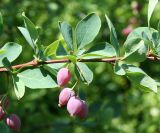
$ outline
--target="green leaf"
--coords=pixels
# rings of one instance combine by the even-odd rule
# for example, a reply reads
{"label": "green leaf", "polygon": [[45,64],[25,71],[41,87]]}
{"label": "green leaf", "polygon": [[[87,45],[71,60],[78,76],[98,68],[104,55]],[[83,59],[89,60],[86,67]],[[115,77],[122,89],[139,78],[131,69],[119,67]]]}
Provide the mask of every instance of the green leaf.
{"label": "green leaf", "polygon": [[75,69],[74,70],[77,80],[81,79],[82,82],[86,82],[86,81],[80,72],[79,68],[75,65]]}
{"label": "green leaf", "polygon": [[59,27],[64,39],[66,42],[69,49],[73,51],[74,50],[73,39],[73,31],[71,26],[66,22],[59,22]]}
{"label": "green leaf", "polygon": [[153,47],[152,45],[151,49],[154,55],[160,56],[160,32],[158,31],[156,31],[152,33],[152,41]]}
{"label": "green leaf", "polygon": [[155,81],[156,80],[154,80],[150,77],[149,76],[142,73],[137,73],[139,72],[135,73],[136,72],[132,73],[133,72],[129,73],[126,74],[129,79],[136,85],[140,88],[145,90],[146,91],[150,91],[157,92],[157,85]]}
{"label": "green leaf", "polygon": [[57,48],[59,44],[59,40],[58,40],[54,42],[48,46],[46,48],[44,52],[44,55],[47,56],[55,55],[57,50]]}
{"label": "green leaf", "polygon": [[77,25],[76,30],[76,41],[78,48],[79,49],[83,48],[88,44],[93,41],[96,36],[98,33],[100,29],[101,25],[101,21],[99,17],[100,16],[98,16],[94,13],[92,13],[90,14],[79,22]]}
{"label": "green leaf", "polygon": [[36,68],[34,69],[29,69],[22,72],[18,74],[18,77],[24,82],[25,86],[26,86],[32,89],[43,88],[53,88],[57,87],[57,85],[53,79],[49,74],[47,71],[42,68]]}
{"label": "green leaf", "polygon": [[23,27],[18,27],[18,28],[26,40],[32,48],[33,49],[34,49],[34,45],[32,41],[31,37],[27,29]]}
{"label": "green leaf", "polygon": [[24,13],[22,13],[22,14],[24,21],[25,27],[28,31],[32,40],[32,44],[35,45],[38,40],[38,35],[39,37],[38,32],[38,31],[35,25],[26,17]]}
{"label": "green leaf", "polygon": [[[141,38],[143,40],[151,40],[152,38],[152,33],[155,32],[156,32],[156,30],[152,28],[144,27],[139,27],[135,29],[128,35],[126,42],[127,41],[132,39]],[[145,36],[144,38],[144,34],[145,32]]]}
{"label": "green leaf", "polygon": [[157,44],[155,42],[155,34],[159,33],[158,32],[158,31],[152,28],[144,27],[140,27],[135,29],[134,29],[128,36],[125,43],[129,41],[130,40],[139,39],[143,40],[145,44],[149,46],[152,50],[153,52]]}
{"label": "green leaf", "polygon": [[1,54],[0,55],[0,67],[4,66],[3,65],[2,60],[4,59],[2,58],[8,57],[6,58],[10,61],[8,62],[13,62],[20,54],[22,51],[22,46],[16,43],[12,42],[9,42],[5,44],[1,49],[2,50],[6,51],[5,52]]}
{"label": "green leaf", "polygon": [[56,63],[52,64],[48,64],[46,65],[53,69],[58,70],[63,67],[66,63]]}
{"label": "green leaf", "polygon": [[12,72],[12,66],[8,59],[7,58],[6,56],[2,61],[3,65],[8,71]]}
{"label": "green leaf", "polygon": [[56,56],[66,56],[67,54],[67,52],[62,44],[60,43],[58,46],[56,53]]}
{"label": "green leaf", "polygon": [[67,57],[71,62],[75,64],[77,61],[77,60],[76,56],[72,55],[67,55]]}
{"label": "green leaf", "polygon": [[0,54],[6,53],[5,52],[5,50],[0,49]]}
{"label": "green leaf", "polygon": [[114,70],[115,74],[120,75],[125,75],[126,73],[123,67],[122,68],[122,64],[120,62],[116,62],[115,67],[114,65]]}
{"label": "green leaf", "polygon": [[86,51],[86,49],[80,49],[82,50],[78,50],[76,54],[77,57],[78,55],[78,57],[85,53]]}
{"label": "green leaf", "polygon": [[116,56],[116,52],[113,46],[110,44],[106,42],[102,42],[104,43],[100,43],[95,45],[91,48],[84,54],[83,53],[82,57],[91,56],[96,56],[94,57],[99,56],[108,57],[112,57]]}
{"label": "green leaf", "polygon": [[147,56],[146,56],[148,49],[148,45],[144,44],[144,41],[138,38],[135,39],[126,41],[124,45],[125,51],[125,55],[124,60],[131,62],[141,62],[145,60]]}
{"label": "green leaf", "polygon": [[[47,65],[43,65],[43,68],[48,71],[48,72],[54,76],[57,76],[57,72],[54,68],[50,67],[50,64],[45,64]],[[60,64],[62,63],[58,63],[56,64]]]}
{"label": "green leaf", "polygon": [[93,78],[93,73],[88,67],[85,63],[79,62],[76,63],[77,67],[77,68],[80,74],[85,80],[87,83],[88,84],[90,84],[92,82]]}
{"label": "green leaf", "polygon": [[141,89],[145,90],[146,91],[152,91],[157,92],[157,84],[154,79],[153,79],[149,76],[141,69],[138,67],[131,65],[127,64],[123,64],[123,68],[126,72],[126,77],[127,75],[128,79],[132,81],[132,83]]}
{"label": "green leaf", "polygon": [[158,47],[156,46],[160,45],[160,36],[158,32],[154,32],[153,34],[152,32],[152,42],[154,43],[154,47]]}
{"label": "green leaf", "polygon": [[14,75],[11,77],[13,78],[14,90],[16,95],[18,99],[18,100],[22,98],[24,96],[25,90],[25,86],[21,79],[17,76],[15,75]]}
{"label": "green leaf", "polygon": [[154,10],[154,9],[158,2],[158,0],[149,0],[148,11],[148,25],[150,28],[150,19]]}
{"label": "green leaf", "polygon": [[0,36],[2,34],[3,30],[3,18],[1,12],[0,13]]}
{"label": "green leaf", "polygon": [[115,49],[117,54],[118,57],[120,53],[119,46],[119,45],[116,32],[114,27],[112,23],[108,17],[109,16],[105,15],[109,28],[110,32],[110,39],[111,43]]}

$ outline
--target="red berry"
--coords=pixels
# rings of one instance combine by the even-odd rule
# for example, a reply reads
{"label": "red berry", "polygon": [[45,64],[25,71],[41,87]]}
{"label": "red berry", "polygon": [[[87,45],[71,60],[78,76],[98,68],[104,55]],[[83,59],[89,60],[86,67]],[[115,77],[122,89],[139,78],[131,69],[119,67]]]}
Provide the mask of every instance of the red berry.
{"label": "red berry", "polygon": [[122,34],[126,36],[128,36],[131,31],[133,30],[133,26],[132,25],[128,25],[127,27],[122,30]]}
{"label": "red berry", "polygon": [[21,125],[21,121],[19,117],[15,114],[11,114],[10,116],[6,118],[6,124],[12,129],[17,131],[20,130]]}
{"label": "red berry", "polygon": [[59,106],[63,106],[67,104],[70,98],[75,95],[75,92],[70,88],[65,88],[60,92],[59,99]]}
{"label": "red berry", "polygon": [[88,107],[85,101],[82,101],[83,103],[81,110],[77,115],[78,116],[83,119],[84,118],[86,118],[88,113]]}
{"label": "red berry", "polygon": [[3,119],[5,115],[5,111],[4,111],[2,106],[0,106],[0,120],[2,120]]}
{"label": "red berry", "polygon": [[70,98],[67,104],[67,109],[69,113],[71,116],[75,116],[81,111],[83,107],[83,103],[81,99],[78,97],[74,96]]}
{"label": "red berry", "polygon": [[57,79],[58,85],[62,86],[66,85],[69,81],[71,77],[71,75],[70,71],[66,68],[61,68],[63,69],[60,69],[57,75]]}

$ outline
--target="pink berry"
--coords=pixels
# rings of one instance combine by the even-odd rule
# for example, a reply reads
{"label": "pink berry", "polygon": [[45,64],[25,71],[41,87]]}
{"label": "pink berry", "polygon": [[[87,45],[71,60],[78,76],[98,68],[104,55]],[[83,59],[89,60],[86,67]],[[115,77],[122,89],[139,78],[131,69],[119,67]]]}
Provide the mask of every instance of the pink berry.
{"label": "pink berry", "polygon": [[21,125],[21,121],[19,117],[15,114],[11,114],[10,116],[6,118],[6,124],[12,129],[17,131],[20,130]]}
{"label": "pink berry", "polygon": [[130,25],[128,26],[122,30],[122,34],[126,36],[130,35],[129,34],[133,29],[134,28]]}
{"label": "pink berry", "polygon": [[84,118],[86,118],[88,113],[88,107],[85,101],[82,101],[83,103],[81,111],[76,115],[83,119]]}
{"label": "pink berry", "polygon": [[57,75],[57,79],[58,85],[62,86],[66,85],[69,81],[71,77],[71,75],[70,71],[66,68],[61,68],[63,69],[60,69]]}
{"label": "pink berry", "polygon": [[0,106],[0,120],[2,120],[3,119],[5,115],[5,111],[4,111],[2,106]]}
{"label": "pink berry", "polygon": [[75,95],[75,92],[70,88],[65,88],[60,92],[59,99],[59,105],[60,107],[66,105],[68,102],[70,98],[71,97]]}
{"label": "pink berry", "polygon": [[82,100],[78,97],[74,96],[70,98],[67,104],[67,109],[69,113],[71,116],[75,116],[82,110],[83,104]]}

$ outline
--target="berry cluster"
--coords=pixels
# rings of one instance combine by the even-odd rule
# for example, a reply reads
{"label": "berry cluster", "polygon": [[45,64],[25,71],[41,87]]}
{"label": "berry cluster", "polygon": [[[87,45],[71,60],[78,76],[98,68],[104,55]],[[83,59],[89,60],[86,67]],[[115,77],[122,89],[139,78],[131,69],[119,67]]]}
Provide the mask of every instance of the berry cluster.
{"label": "berry cluster", "polygon": [[19,131],[21,126],[21,121],[19,117],[15,114],[7,115],[6,111],[5,110],[9,105],[9,101],[5,96],[2,96],[1,100],[0,98],[0,121],[3,120],[4,120],[7,126],[16,131]]}
{"label": "berry cluster", "polygon": [[67,105],[67,110],[71,116],[78,116],[80,118],[86,118],[88,113],[88,108],[86,102],[80,99],[79,96],[76,95],[74,90],[72,89],[74,88],[70,88],[64,87],[70,80],[71,76],[71,75],[70,71],[66,68],[61,68],[63,69],[60,69],[57,75],[57,82],[60,87],[63,87],[63,88],[60,93],[59,98],[59,107],[61,107]]}

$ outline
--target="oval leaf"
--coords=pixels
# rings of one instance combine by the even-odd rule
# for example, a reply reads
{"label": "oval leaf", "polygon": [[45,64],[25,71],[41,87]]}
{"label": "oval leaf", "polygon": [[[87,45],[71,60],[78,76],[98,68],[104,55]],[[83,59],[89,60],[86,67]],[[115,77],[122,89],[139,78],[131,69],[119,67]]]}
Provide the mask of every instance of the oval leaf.
{"label": "oval leaf", "polygon": [[101,21],[99,17],[99,15],[98,17],[95,13],[91,13],[93,14],[90,14],[78,23],[76,29],[76,40],[78,48],[79,49],[83,48],[84,47],[91,42],[92,42],[98,33],[100,29],[101,25]]}
{"label": "oval leaf", "polygon": [[157,84],[154,79],[153,79],[149,76],[141,69],[138,67],[128,64],[123,64],[123,68],[126,72],[126,76],[127,76],[130,81],[131,79],[131,82],[141,89],[142,89],[146,91],[152,91],[157,92]]}
{"label": "oval leaf", "polygon": [[5,57],[2,61],[3,65],[8,71],[12,72],[12,66],[8,59]]}
{"label": "oval leaf", "polygon": [[109,16],[105,15],[109,28],[110,32],[110,39],[111,43],[115,49],[117,54],[118,57],[120,53],[119,46],[119,45],[116,32],[114,27],[112,23],[108,17]]}
{"label": "oval leaf", "polygon": [[28,43],[32,48],[33,49],[34,49],[34,45],[32,41],[31,37],[27,29],[23,27],[18,27],[19,30],[24,37]]}
{"label": "oval leaf", "polygon": [[6,43],[1,49],[2,50],[6,51],[5,52],[1,54],[0,55],[0,67],[4,66],[3,65],[2,61],[4,57],[5,59],[5,57],[10,61],[8,62],[13,62],[20,54],[22,51],[22,46],[18,44],[13,42],[8,42],[10,43]]}
{"label": "oval leaf", "polygon": [[[134,29],[128,36],[126,40],[127,41],[133,39],[140,38],[145,41],[145,40],[149,40],[149,42],[152,38],[152,33],[157,32],[155,29],[146,27],[139,27],[135,29]],[[145,33],[145,37],[144,35]]]}
{"label": "oval leaf", "polygon": [[73,43],[73,31],[71,26],[66,22],[59,22],[59,27],[64,39],[66,42],[69,49],[73,51],[74,50]]}
{"label": "oval leaf", "polygon": [[84,54],[83,53],[82,58],[88,56],[96,56],[94,57],[99,56],[108,57],[112,57],[116,56],[116,52],[113,46],[110,44],[106,42],[98,44],[97,44],[87,51],[88,52]]}
{"label": "oval leaf", "polygon": [[43,88],[53,88],[57,87],[57,85],[53,79],[48,73],[47,71],[42,68],[36,68],[34,69],[29,69],[22,72],[18,74],[18,77],[24,82],[25,86],[26,86],[32,89]]}
{"label": "oval leaf", "polygon": [[31,21],[30,19],[26,17],[24,13],[22,13],[22,14],[24,21],[25,27],[28,31],[33,42],[34,45],[37,41],[38,39],[39,34],[38,36],[38,31],[36,27]]}
{"label": "oval leaf", "polygon": [[18,99],[18,100],[22,98],[24,96],[25,90],[25,85],[24,84],[20,78],[14,75],[12,78],[13,78],[14,90],[16,95]]}
{"label": "oval leaf", "polygon": [[88,85],[89,84],[92,82],[93,78],[93,73],[88,67],[85,63],[79,62],[76,63],[76,64],[79,72],[82,77],[84,78]]}
{"label": "oval leaf", "polygon": [[146,54],[147,54],[148,49],[148,45],[143,43],[145,42],[144,41],[138,38],[136,39],[130,40],[126,42],[125,43],[124,48],[125,46],[125,55],[124,60],[131,62],[141,62],[145,60],[147,56]]}
{"label": "oval leaf", "polygon": [[148,11],[148,26],[150,26],[150,19],[154,10],[154,9],[158,2],[158,0],[149,0]]}
{"label": "oval leaf", "polygon": [[47,56],[55,55],[57,50],[57,48],[59,44],[59,40],[58,40],[54,42],[48,46],[47,47],[44,52],[44,55]]}
{"label": "oval leaf", "polygon": [[124,65],[119,62],[115,62],[117,63],[114,65],[114,70],[115,74],[120,75],[125,75],[126,73],[122,66]]}
{"label": "oval leaf", "polygon": [[60,43],[57,48],[56,52],[56,56],[66,56],[67,54],[67,52],[63,45],[63,44]]}

